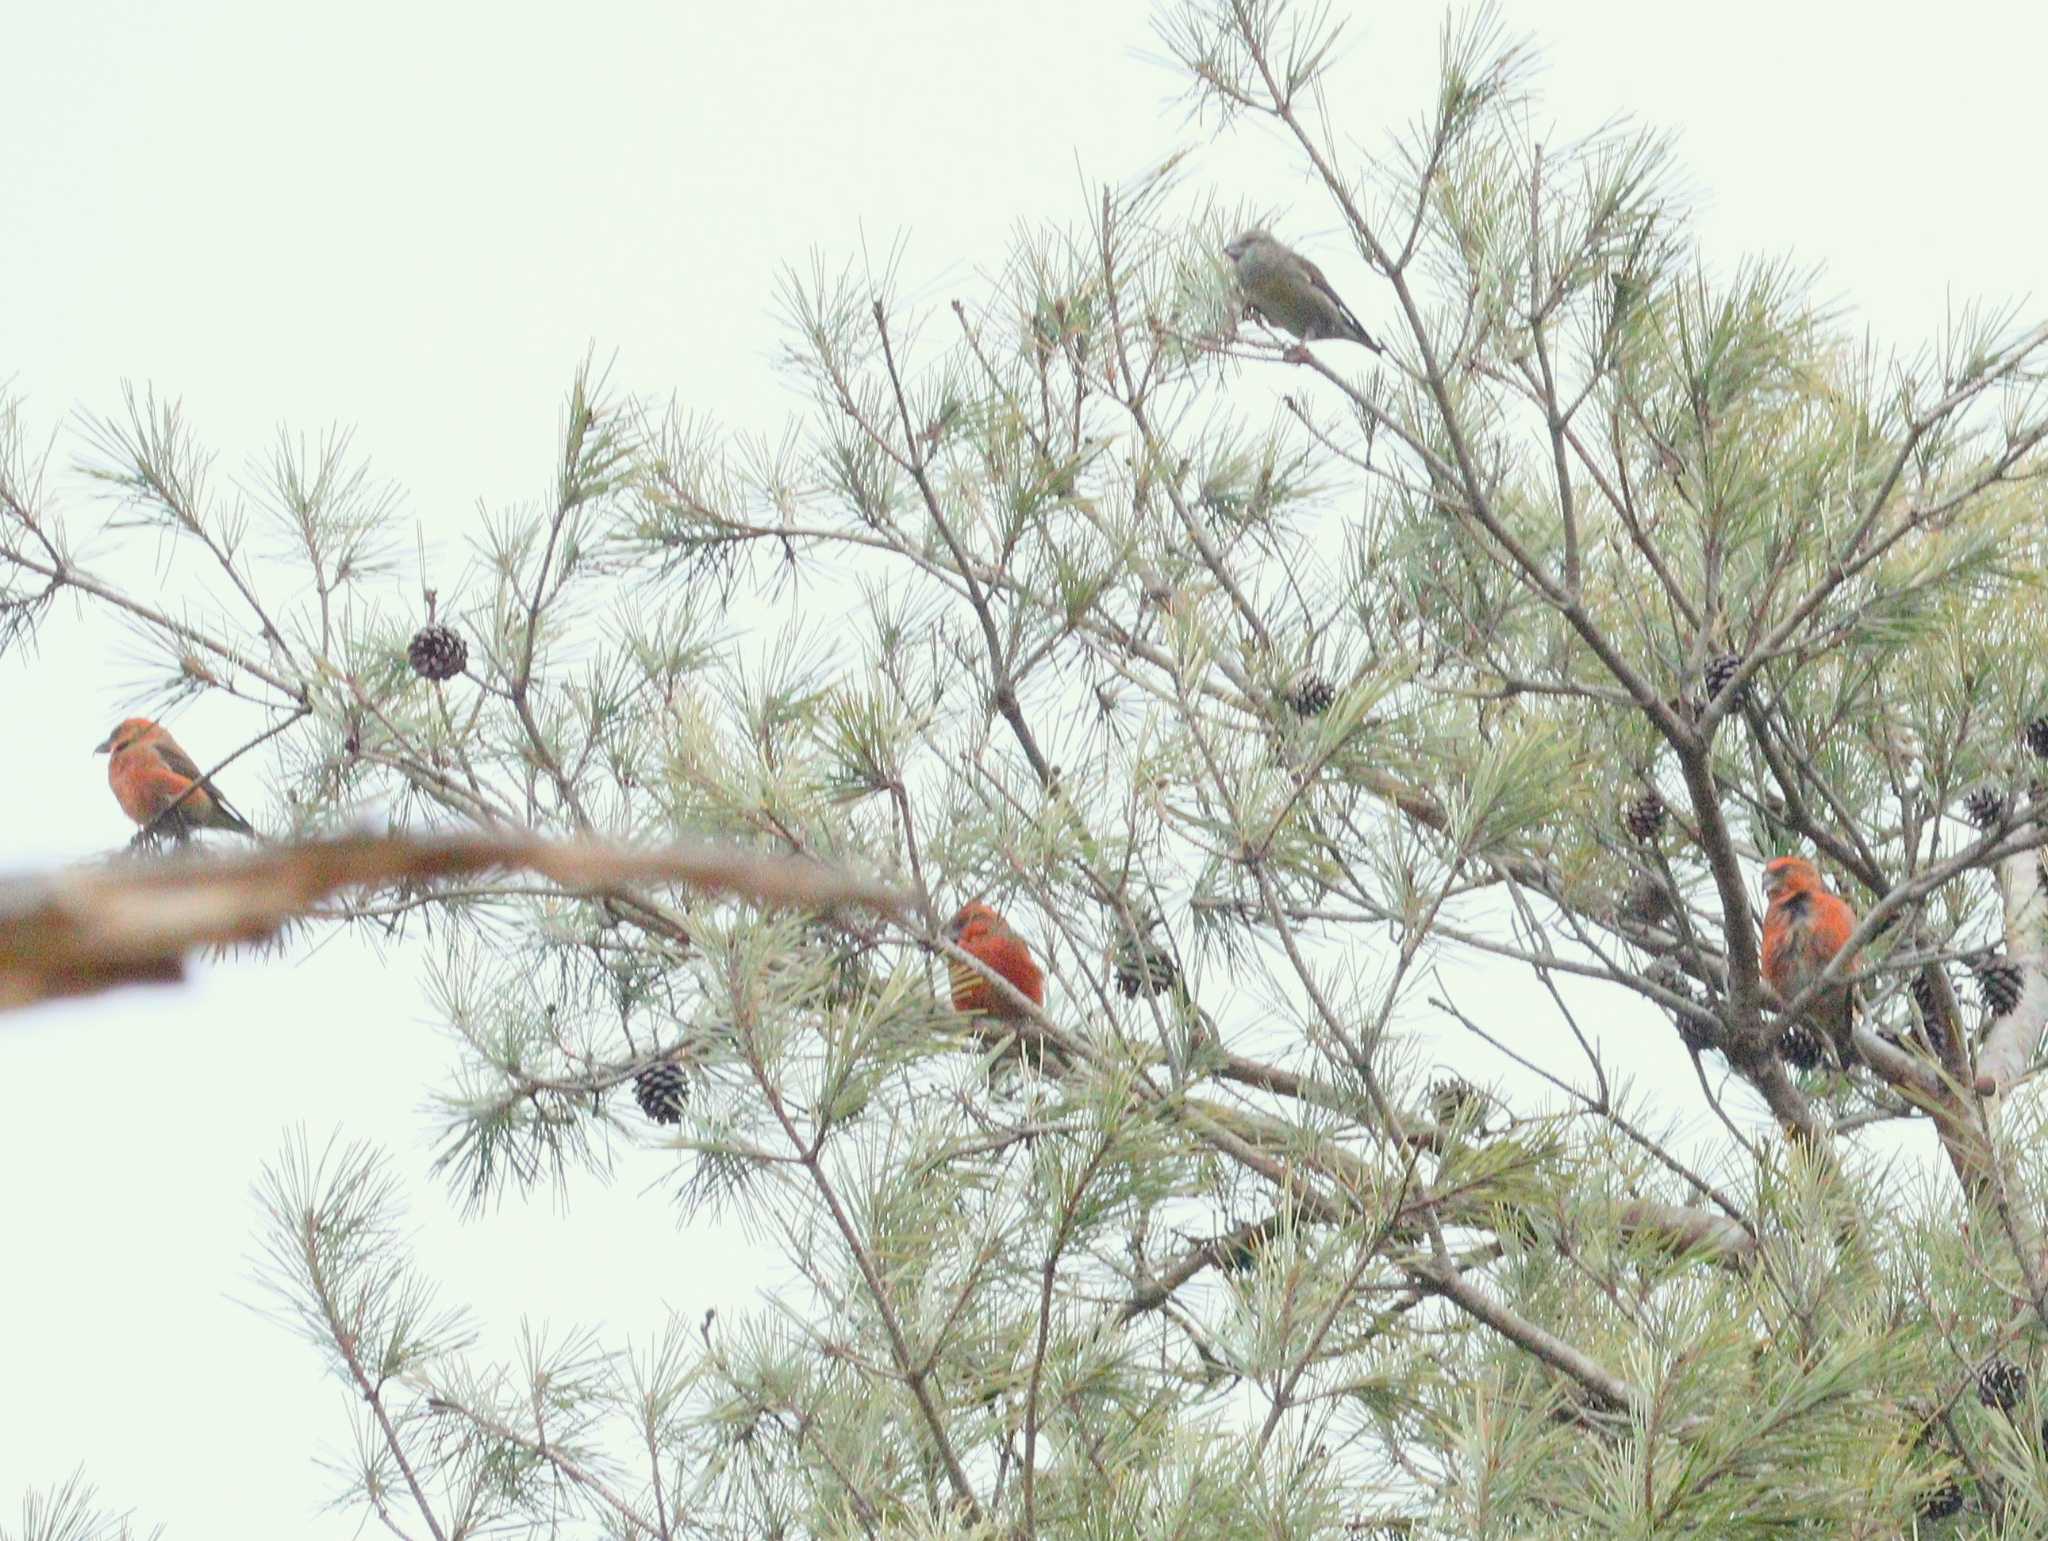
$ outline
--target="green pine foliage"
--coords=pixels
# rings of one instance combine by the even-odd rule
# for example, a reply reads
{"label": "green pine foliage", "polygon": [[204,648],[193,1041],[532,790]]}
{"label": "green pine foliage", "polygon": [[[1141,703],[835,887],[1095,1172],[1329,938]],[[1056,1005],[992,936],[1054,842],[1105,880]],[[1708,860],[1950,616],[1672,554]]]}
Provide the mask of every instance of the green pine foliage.
{"label": "green pine foliage", "polygon": [[[2025,738],[2048,696],[2039,641],[2044,330],[1973,312],[1921,356],[1882,356],[1781,262],[1712,275],[1692,246],[1666,141],[1631,129],[1538,145],[1527,51],[1487,20],[1446,34],[1442,80],[1413,133],[1368,156],[1320,114],[1336,29],[1317,8],[1185,0],[1159,26],[1198,108],[1227,133],[1254,119],[1292,142],[1370,280],[1349,296],[1391,346],[1373,362],[1324,344],[1306,369],[1239,314],[1219,249],[1250,215],[1204,205],[1179,164],[1110,193],[1074,227],[1027,231],[978,303],[923,315],[861,269],[787,277],[783,363],[809,405],[772,445],[578,373],[545,499],[489,518],[467,573],[406,572],[383,543],[390,505],[340,439],[311,452],[288,438],[250,508],[217,500],[190,425],[148,396],[87,433],[91,473],[204,573],[189,613],[89,588],[147,638],[165,691],[230,690],[260,715],[294,828],[332,828],[373,797],[415,826],[506,825],[640,843],[698,835],[890,874],[920,899],[903,915],[775,912],[684,889],[584,894],[525,880],[367,896],[344,917],[431,953],[430,1000],[456,1045],[440,1164],[464,1204],[494,1203],[651,1155],[674,1164],[649,1205],[744,1217],[780,1250],[789,1282],[775,1309],[616,1353],[572,1332],[494,1367],[411,1263],[378,1157],[292,1146],[262,1190],[279,1302],[369,1411],[349,1500],[424,1528],[600,1535],[961,1537],[1710,1536],[2031,1533],[2047,1500],[2032,1391],[2002,1409],[1976,1395],[1994,1356],[2036,1373],[2048,1308],[2038,1107],[2016,1092],[2042,1032],[2043,887]],[[1859,1064],[1785,1070],[1781,1006],[1758,982],[1758,863],[1788,850],[1815,857],[1861,913]],[[950,1010],[946,919],[978,896],[1005,912],[1055,979],[1046,1012],[1011,1023]],[[0,643],[81,577],[61,510],[16,478],[0,484]],[[1922,966],[1995,948],[2019,971],[2010,1010],[1966,1009],[1967,1047],[1931,1050],[1903,986]],[[1436,1115],[1420,1030],[1521,1081],[1473,1117]],[[435,613],[468,643],[468,671],[434,684],[407,665],[407,643]],[[1939,1135],[1940,1164],[1905,1184],[1882,1135],[1908,1121]],[[1260,423],[1235,386],[1287,366],[1315,386]],[[1608,1045],[1659,1042],[1683,1093],[1628,1082]],[[1956,808],[1987,780],[2014,790],[2008,819],[1974,831]],[[289,575],[253,559],[249,520],[291,537]]]}

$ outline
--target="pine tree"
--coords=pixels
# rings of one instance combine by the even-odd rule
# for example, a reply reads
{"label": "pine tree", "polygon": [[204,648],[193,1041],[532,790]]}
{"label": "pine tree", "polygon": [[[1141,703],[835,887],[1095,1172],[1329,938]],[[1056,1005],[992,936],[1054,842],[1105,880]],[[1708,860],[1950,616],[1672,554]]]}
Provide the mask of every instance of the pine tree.
{"label": "pine tree", "polygon": [[[896,915],[778,910],[679,885],[596,892],[552,881],[368,897],[357,923],[445,922],[434,1000],[461,1043],[442,1166],[467,1203],[498,1202],[644,1140],[678,1163],[683,1209],[742,1212],[782,1240],[792,1280],[778,1310],[746,1323],[684,1323],[632,1360],[579,1336],[492,1367],[408,1256],[387,1170],[374,1151],[289,1146],[262,1188],[272,1283],[369,1415],[359,1501],[437,1530],[556,1525],[592,1534],[909,1535],[1886,1534],[1956,1511],[2039,1513],[2039,1467],[2011,1454],[2042,1323],[2040,1115],[2014,1097],[2043,1029],[2040,793],[1957,817],[2039,735],[2044,330],[1966,315],[1927,357],[1876,358],[1787,265],[1706,274],[1662,138],[1621,127],[1569,146],[1533,138],[1527,51],[1485,21],[1452,33],[1417,136],[1365,156],[1322,110],[1331,18],[1232,0],[1186,0],[1161,29],[1202,110],[1260,121],[1296,148],[1384,355],[1278,338],[1245,317],[1218,252],[1253,212],[1198,210],[1162,175],[1106,196],[1077,227],[1022,236],[989,294],[934,326],[865,271],[787,286],[789,348],[811,397],[784,453],[766,454],[578,373],[547,498],[488,525],[483,569],[461,588],[385,559],[388,512],[343,444],[280,447],[261,503],[302,548],[298,569],[264,569],[231,540],[179,409],[142,394],[89,429],[90,469],[139,518],[226,573],[211,608],[175,616],[59,557],[70,509],[0,464],[1,637],[27,635],[50,597],[72,587],[155,639],[171,686],[249,699],[303,834],[383,797],[406,825],[642,839],[686,832],[889,875],[920,899]],[[1759,986],[1759,862],[1788,850],[1821,857],[1858,908],[1856,1063],[1827,1064]],[[948,1009],[946,917],[970,898],[994,903],[1054,970],[1042,1015],[970,1019]],[[2001,964],[1968,1040],[1919,1032],[1909,981],[1995,947]],[[1939,1136],[1941,1197],[1905,1199],[1870,1131],[1911,1118]],[[1613,1076],[1605,1044],[1655,1034],[1699,1091],[1661,1106]],[[1414,1031],[1447,1022],[1485,1115],[1445,1118]],[[1290,369],[1315,386],[1277,426],[1232,396],[1246,372]],[[826,638],[790,575],[861,586],[862,611]],[[1523,1042],[1541,1016],[1580,1058],[1532,1065]],[[1544,1082],[1518,1106],[1496,1073],[1518,1062]]]}

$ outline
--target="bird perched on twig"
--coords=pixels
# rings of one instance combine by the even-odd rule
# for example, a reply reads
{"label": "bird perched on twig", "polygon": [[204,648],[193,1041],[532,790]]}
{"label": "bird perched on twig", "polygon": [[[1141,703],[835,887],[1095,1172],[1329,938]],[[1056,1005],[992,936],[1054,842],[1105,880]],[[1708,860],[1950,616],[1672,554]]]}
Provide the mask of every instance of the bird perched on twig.
{"label": "bird perched on twig", "polygon": [[[978,959],[1037,1006],[1044,1004],[1044,976],[1025,942],[992,907],[977,901],[964,906],[949,923],[947,935],[961,950]],[[958,961],[948,963],[952,1003],[956,1011],[1014,1019],[1026,1014],[983,974]]]}
{"label": "bird perched on twig", "polygon": [[[1826,887],[1813,863],[1796,856],[1779,856],[1766,864],[1761,885],[1768,903],[1762,924],[1762,973],[1786,1004],[1821,974],[1846,943],[1856,926],[1856,913],[1846,901]],[[1843,983],[1823,991],[1808,1010],[1808,1020],[1828,1035],[1844,1068],[1856,1063],[1852,1035],[1854,1008],[1851,988]]]}
{"label": "bird perched on twig", "polygon": [[123,720],[93,752],[109,754],[108,781],[124,813],[139,825],[186,839],[197,828],[223,829],[255,837],[256,831],[232,808],[165,728],[152,720],[140,717]]}
{"label": "bird perched on twig", "polygon": [[1337,295],[1318,267],[1260,228],[1241,233],[1225,247],[1239,288],[1249,305],[1266,323],[1287,331],[1303,341],[1344,340],[1361,344],[1376,353],[1383,350]]}

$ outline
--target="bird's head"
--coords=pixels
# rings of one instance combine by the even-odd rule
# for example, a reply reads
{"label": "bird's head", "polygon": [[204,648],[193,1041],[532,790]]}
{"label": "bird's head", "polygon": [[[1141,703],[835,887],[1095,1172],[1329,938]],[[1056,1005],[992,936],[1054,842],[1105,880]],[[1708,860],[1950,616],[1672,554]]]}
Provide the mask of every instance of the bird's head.
{"label": "bird's head", "polygon": [[1818,872],[1812,863],[1803,858],[1789,855],[1774,858],[1765,865],[1762,878],[1762,890],[1767,900],[1775,900],[1784,895],[1816,890],[1821,886]]}
{"label": "bird's head", "polygon": [[94,753],[112,753],[125,749],[159,731],[158,724],[147,718],[133,717],[124,720],[116,726],[104,741],[95,748]]}
{"label": "bird's head", "polygon": [[958,944],[971,937],[1005,929],[1005,925],[998,913],[988,905],[977,900],[964,905],[948,924],[946,935],[949,940]]}
{"label": "bird's head", "polygon": [[1225,255],[1234,262],[1240,261],[1254,245],[1270,240],[1270,236],[1263,229],[1253,228],[1239,234],[1224,247]]}

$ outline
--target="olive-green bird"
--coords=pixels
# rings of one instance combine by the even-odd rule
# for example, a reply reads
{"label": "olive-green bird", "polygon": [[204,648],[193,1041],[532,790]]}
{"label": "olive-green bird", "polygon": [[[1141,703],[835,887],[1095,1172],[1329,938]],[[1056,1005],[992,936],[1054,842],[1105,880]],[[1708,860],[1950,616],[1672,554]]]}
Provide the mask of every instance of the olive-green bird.
{"label": "olive-green bird", "polygon": [[1260,228],[1241,233],[1225,247],[1239,287],[1248,304],[1263,320],[1304,340],[1343,340],[1358,343],[1377,353],[1383,349],[1336,294],[1318,267]]}

